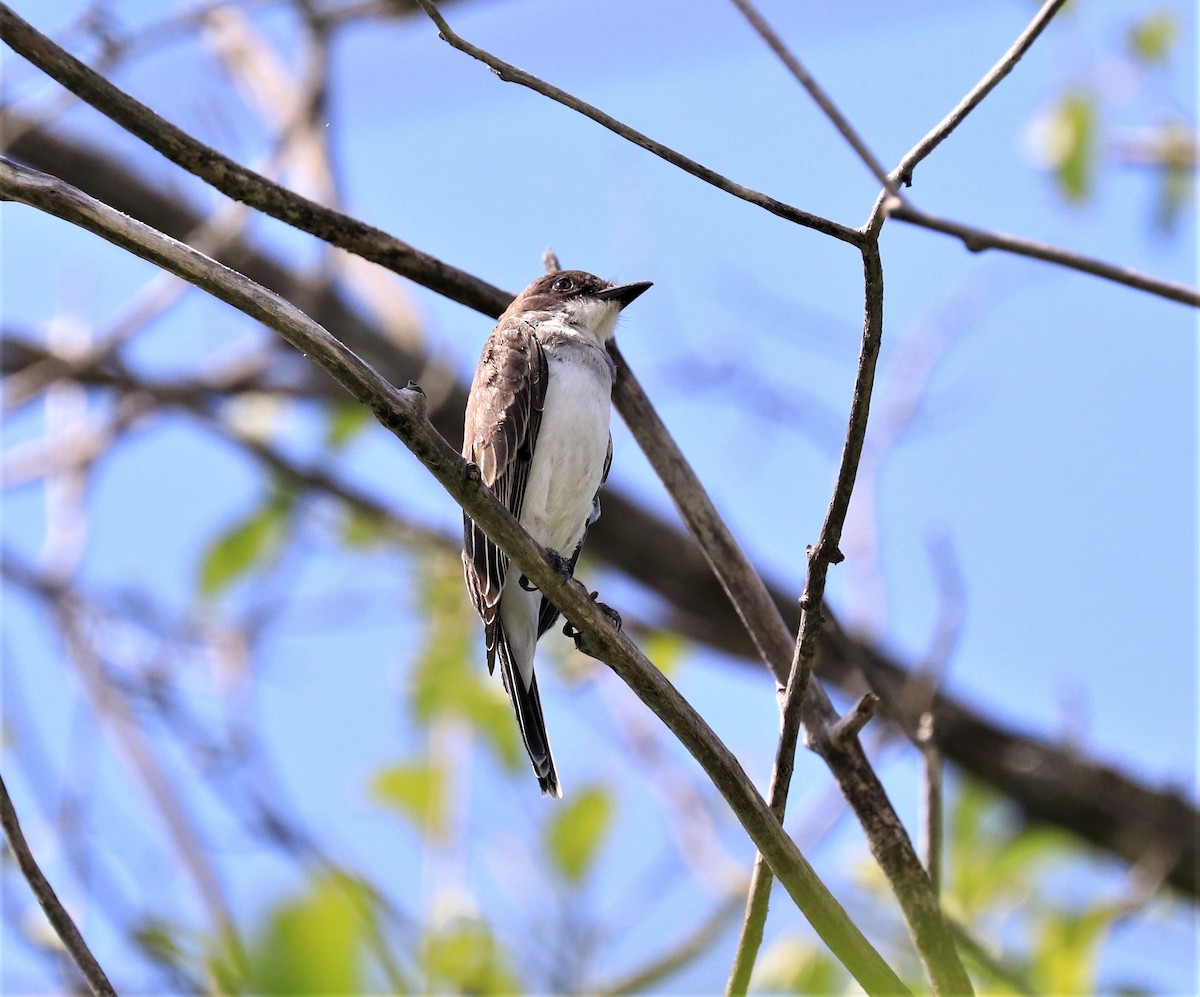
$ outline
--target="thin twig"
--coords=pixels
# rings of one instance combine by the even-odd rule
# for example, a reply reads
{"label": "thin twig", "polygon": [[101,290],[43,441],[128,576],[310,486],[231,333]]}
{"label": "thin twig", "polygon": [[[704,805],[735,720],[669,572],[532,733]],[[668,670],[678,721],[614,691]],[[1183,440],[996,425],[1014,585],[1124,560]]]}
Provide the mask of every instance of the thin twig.
{"label": "thin twig", "polygon": [[943,812],[943,760],[936,738],[934,713],[928,711],[922,715],[917,735],[918,746],[921,753],[923,765],[922,824],[924,831],[924,859],[933,892],[940,900],[942,888],[942,850],[944,817]]}
{"label": "thin twig", "polygon": [[674,442],[615,341],[609,341],[608,348],[618,366],[612,401],[672,499],[683,520],[700,545],[706,560],[727,594],[762,660],[774,676],[780,691],[786,687],[793,641],[763,582],[738,543],[726,526],[690,464]]}
{"label": "thin twig", "polygon": [[1035,997],[1040,992],[1018,971],[1004,963],[985,949],[960,922],[950,918],[948,922],[957,944],[969,959],[992,976],[1011,992],[1029,997]]}
{"label": "thin twig", "polygon": [[853,707],[829,728],[829,739],[835,746],[843,747],[860,734],[862,730],[874,715],[875,709],[879,702],[879,696],[869,692],[862,695]]}
{"label": "thin twig", "polygon": [[1067,0],[1046,0],[1037,14],[1011,47],[953,110],[906,154],[892,174],[892,179],[905,186],[911,186],[913,169],[936,148],[991,92],[1013,69]]}
{"label": "thin twig", "polygon": [[640,132],[590,104],[464,40],[454,32],[430,0],[416,0],[438,27],[440,37],[454,48],[487,65],[501,80],[522,85],[587,117],[623,138],[721,190],[786,220],[853,245],[859,245],[863,239],[859,230],[803,210],[748,187],[737,183]]}
{"label": "thin twig", "polygon": [[99,963],[90,950],[69,914],[63,906],[32,855],[20,826],[16,812],[2,778],[0,778],[0,817],[5,837],[22,873],[62,943],[87,982],[93,993],[105,997],[116,997],[116,992]]}
{"label": "thin twig", "polygon": [[1017,255],[1038,259],[1097,276],[1194,307],[1200,307],[1200,290],[1082,255],[1053,245],[1041,243],[1002,233],[975,228],[921,211],[908,204],[893,203],[887,209],[889,216],[908,223],[956,237],[972,252],[996,249]]}
{"label": "thin twig", "polygon": [[758,9],[748,0],[731,0],[755,30],[809,94],[870,171],[890,194],[900,196],[900,188],[853,127],[817,82],[769,24]]}
{"label": "thin twig", "polygon": [[706,918],[687,936],[679,943],[651,962],[625,977],[593,991],[601,997],[620,997],[624,995],[647,993],[663,980],[686,966],[709,951],[725,931],[741,907],[740,896],[734,895],[720,902]]}
{"label": "thin twig", "polygon": [[477,467],[468,463],[428,422],[422,391],[415,385],[398,390],[293,305],[216,262],[51,177],[0,159],[0,197],[26,203],[88,230],[142,258],[189,281],[262,322],[323,367],[408,447],[466,512],[488,532],[524,574],[584,636],[585,652],[605,662],[660,718],[701,765],[734,812],[742,826],[826,945],[867,991],[907,992],[902,984],[825,887],[773,815],[734,756],[703,719],[627,637],[617,630],[579,582],[562,574],[547,552],[537,545],[481,481]]}

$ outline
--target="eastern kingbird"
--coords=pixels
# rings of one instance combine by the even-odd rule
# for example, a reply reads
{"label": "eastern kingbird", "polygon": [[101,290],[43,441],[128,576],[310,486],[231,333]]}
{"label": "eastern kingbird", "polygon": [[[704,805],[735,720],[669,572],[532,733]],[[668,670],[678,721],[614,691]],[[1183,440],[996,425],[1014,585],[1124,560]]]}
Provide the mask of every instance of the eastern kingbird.
{"label": "eastern kingbird", "polygon": [[[536,279],[509,305],[486,342],[472,384],[466,411],[463,456],[479,466],[482,480],[538,543],[560,554],[568,571],[574,569],[587,527],[599,517],[599,490],[607,476],[613,452],[609,426],[615,365],[605,348],[621,310],[651,286],[650,282],[611,284],[585,271],[559,270]],[[517,584],[506,584],[509,559],[465,513],[463,565],[469,594],[484,625],[488,669],[491,674],[498,656],[504,686],[511,698],[521,734],[543,795],[562,796],[546,732],[534,669],[534,645],[560,614],[522,575]]]}

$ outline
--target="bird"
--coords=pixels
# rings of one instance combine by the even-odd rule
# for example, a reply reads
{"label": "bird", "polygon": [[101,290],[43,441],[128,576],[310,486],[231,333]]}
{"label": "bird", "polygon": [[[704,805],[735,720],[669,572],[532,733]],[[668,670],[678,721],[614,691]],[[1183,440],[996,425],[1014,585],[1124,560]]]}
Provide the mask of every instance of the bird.
{"label": "bird", "polygon": [[[574,570],[587,529],[599,516],[599,492],[611,465],[610,411],[616,365],[604,345],[612,338],[620,311],[652,286],[651,282],[613,283],[581,270],[555,270],[536,279],[510,303],[486,341],[473,379],[466,407],[463,456],[478,467],[481,481],[514,516],[535,541],[559,555],[565,574]],[[463,567],[469,596],[483,624],[489,675],[499,663],[502,682],[512,702],[521,736],[543,795],[561,798],[562,793],[547,734],[534,667],[535,644],[560,615],[553,605],[521,575],[514,584],[509,575],[509,558],[464,511]]]}

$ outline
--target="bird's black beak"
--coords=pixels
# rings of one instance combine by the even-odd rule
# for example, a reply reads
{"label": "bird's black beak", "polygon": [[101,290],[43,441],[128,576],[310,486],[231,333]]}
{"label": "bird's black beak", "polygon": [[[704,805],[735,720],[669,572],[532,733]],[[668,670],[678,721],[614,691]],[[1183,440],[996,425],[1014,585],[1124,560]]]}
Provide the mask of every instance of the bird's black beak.
{"label": "bird's black beak", "polygon": [[620,308],[624,308],[652,286],[652,282],[642,281],[610,286],[596,293],[596,297],[605,301],[615,301]]}

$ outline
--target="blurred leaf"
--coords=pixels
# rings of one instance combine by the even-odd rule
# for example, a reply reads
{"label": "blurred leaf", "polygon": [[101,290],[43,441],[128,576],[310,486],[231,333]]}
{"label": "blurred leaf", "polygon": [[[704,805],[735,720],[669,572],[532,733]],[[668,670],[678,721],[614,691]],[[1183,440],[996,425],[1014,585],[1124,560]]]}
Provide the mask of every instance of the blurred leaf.
{"label": "blurred leaf", "polygon": [[752,988],[760,991],[793,993],[804,995],[844,993],[849,985],[848,975],[831,954],[810,945],[797,937],[781,938],[770,945],[758,960],[752,979]]}
{"label": "blurred leaf", "polygon": [[1082,201],[1090,195],[1093,184],[1096,159],[1096,103],[1094,97],[1088,90],[1065,94],[1051,116],[1046,140],[1049,144],[1048,159],[1053,164],[1061,190],[1069,200]]}
{"label": "blurred leaf", "polygon": [[341,450],[373,420],[370,411],[365,405],[353,402],[331,404],[327,408],[327,420],[325,436],[325,444],[328,449]]}
{"label": "blurred leaf", "polygon": [[1159,130],[1157,141],[1162,163],[1159,194],[1155,217],[1156,227],[1163,231],[1171,231],[1193,199],[1194,193],[1197,152],[1197,137],[1189,125],[1181,121],[1174,121],[1165,125]]}
{"label": "blurred leaf", "polygon": [[1034,985],[1040,992],[1056,994],[1096,993],[1096,970],[1101,947],[1120,908],[1104,905],[1082,913],[1050,911],[1040,919],[1035,931],[1031,972]]}
{"label": "blurred leaf", "polygon": [[363,549],[373,546],[381,541],[383,534],[382,524],[379,519],[353,506],[344,505],[341,523],[341,540],[348,548]]}
{"label": "blurred leaf", "polygon": [[641,644],[644,655],[665,675],[672,676],[678,672],[688,649],[688,642],[678,634],[665,631],[655,631],[642,640]]}
{"label": "blurred leaf", "polygon": [[246,948],[247,974],[243,990],[263,994],[349,994],[362,992],[363,921],[360,911],[370,898],[362,885],[345,877],[323,874],[315,878],[306,894],[275,908],[264,927]]}
{"label": "blurred leaf", "polygon": [[947,867],[949,874],[950,900],[969,921],[974,921],[986,910],[1002,902],[1028,893],[1047,863],[1062,856],[1071,847],[1063,834],[1041,826],[1022,828],[1014,825],[999,797],[976,783],[967,780],[951,808],[947,842]]}
{"label": "blurred leaf", "polygon": [[[431,980],[449,985],[456,993],[476,995],[520,993],[522,989],[488,925],[480,921],[463,919],[429,935],[425,943],[425,969]],[[434,986],[431,990],[442,991],[442,987]]]}
{"label": "blurred leaf", "polygon": [[203,556],[198,575],[197,589],[204,597],[213,597],[220,594],[254,567],[269,563],[278,552],[287,531],[289,514],[293,505],[291,495],[286,492],[274,492],[248,517],[236,523],[212,542]]}
{"label": "blurred leaf", "polygon": [[1149,13],[1131,25],[1127,31],[1126,42],[1128,50],[1135,60],[1146,66],[1161,64],[1168,59],[1179,35],[1179,27],[1175,14],[1167,9],[1159,9]]}
{"label": "blurred leaf", "polygon": [[550,857],[559,873],[568,881],[578,883],[584,878],[594,863],[612,820],[612,799],[607,788],[598,784],[584,788],[556,810],[547,828],[546,841]]}
{"label": "blurred leaf", "polygon": [[152,959],[159,964],[169,966],[179,966],[185,963],[185,952],[177,940],[182,932],[182,928],[158,917],[148,916],[139,923],[134,931],[133,937],[140,948]]}
{"label": "blurred leaf", "polygon": [[426,723],[436,718],[456,718],[468,721],[481,734],[505,767],[513,771],[519,766],[522,754],[512,710],[498,678],[488,675],[481,655],[474,655],[474,636],[480,625],[469,600],[462,578],[460,561],[440,555],[425,558],[421,592],[421,608],[427,622],[425,642],[412,674],[410,704],[415,720]]}
{"label": "blurred leaf", "polygon": [[447,795],[445,773],[441,768],[427,762],[399,763],[385,768],[372,779],[371,793],[378,801],[392,806],[414,822],[424,834],[435,838],[445,835],[447,827]]}

